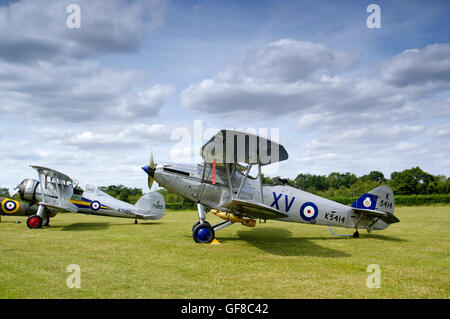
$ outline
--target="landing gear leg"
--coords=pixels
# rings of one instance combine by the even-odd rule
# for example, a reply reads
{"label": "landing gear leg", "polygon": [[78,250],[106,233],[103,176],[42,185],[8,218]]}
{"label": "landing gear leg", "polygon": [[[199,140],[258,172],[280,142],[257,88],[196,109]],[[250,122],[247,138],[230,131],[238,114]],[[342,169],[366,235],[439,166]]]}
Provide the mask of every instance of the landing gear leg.
{"label": "landing gear leg", "polygon": [[206,218],[206,215],[204,206],[202,204],[198,203],[197,205],[198,209],[198,214],[200,223],[201,223],[205,222]]}
{"label": "landing gear leg", "polygon": [[202,204],[198,203],[197,205],[198,209],[199,222],[198,222],[193,226],[192,233],[194,241],[198,243],[210,243],[214,240],[215,236],[215,232],[213,227],[206,221],[206,215],[204,207]]}
{"label": "landing gear leg", "polygon": [[352,237],[355,238],[359,238],[358,226],[361,220],[362,216],[363,215],[361,215],[358,220],[355,226],[355,232],[354,232]]}

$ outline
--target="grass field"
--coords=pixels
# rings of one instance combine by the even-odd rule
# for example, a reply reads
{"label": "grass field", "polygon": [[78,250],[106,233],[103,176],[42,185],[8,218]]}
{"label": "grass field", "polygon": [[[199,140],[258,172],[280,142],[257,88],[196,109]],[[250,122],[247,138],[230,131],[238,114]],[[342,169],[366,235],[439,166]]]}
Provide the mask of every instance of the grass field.
{"label": "grass field", "polygon": [[[51,227],[39,230],[28,230],[23,217],[3,217],[0,226],[0,298],[296,298],[450,298],[450,206],[431,206],[427,207],[402,207],[395,210],[401,221],[385,230],[368,234],[363,230],[359,239],[332,236],[327,227],[269,221],[252,229],[237,224],[221,231],[216,236],[223,245],[200,245],[193,242],[190,228],[198,219],[195,211],[168,212],[162,220],[154,222],[144,222],[134,225],[133,220],[72,214],[59,214],[53,219]],[[381,289],[366,288],[367,268],[369,264],[377,264],[381,269]],[[65,282],[69,275],[66,271],[68,264],[78,264],[81,270],[81,289],[69,289]],[[336,233],[352,234],[352,229],[333,228]],[[208,215],[210,223],[218,221],[217,217]],[[21,220],[22,224],[15,224],[14,220]]]}

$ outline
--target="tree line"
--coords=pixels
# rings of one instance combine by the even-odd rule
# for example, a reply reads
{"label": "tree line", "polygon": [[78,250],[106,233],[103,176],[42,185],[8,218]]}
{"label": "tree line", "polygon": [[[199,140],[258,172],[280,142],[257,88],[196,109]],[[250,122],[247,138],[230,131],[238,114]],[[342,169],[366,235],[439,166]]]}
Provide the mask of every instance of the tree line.
{"label": "tree line", "polygon": [[392,188],[395,195],[417,195],[440,194],[450,194],[450,179],[442,175],[435,176],[420,169],[420,166],[398,172],[392,172],[388,180],[381,171],[372,171],[368,174],[358,177],[354,174],[349,172],[343,173],[333,172],[328,175],[319,175],[299,173],[295,179],[282,179],[279,177],[263,177],[263,184],[276,184],[285,183],[308,192],[327,197],[348,197],[360,195],[380,185],[386,185]]}

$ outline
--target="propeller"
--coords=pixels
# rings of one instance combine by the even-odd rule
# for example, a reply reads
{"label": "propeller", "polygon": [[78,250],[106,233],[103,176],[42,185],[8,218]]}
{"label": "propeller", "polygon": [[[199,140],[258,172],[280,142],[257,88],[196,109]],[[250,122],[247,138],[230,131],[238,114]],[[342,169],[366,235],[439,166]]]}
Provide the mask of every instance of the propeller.
{"label": "propeller", "polygon": [[18,187],[17,186],[14,190],[13,195],[12,193],[11,198],[15,198],[13,197],[15,196],[20,192],[20,188]]}
{"label": "propeller", "polygon": [[150,162],[148,166],[145,166],[141,168],[148,174],[148,183],[149,189],[151,189],[154,181],[155,165],[153,155],[153,150],[151,153]]}

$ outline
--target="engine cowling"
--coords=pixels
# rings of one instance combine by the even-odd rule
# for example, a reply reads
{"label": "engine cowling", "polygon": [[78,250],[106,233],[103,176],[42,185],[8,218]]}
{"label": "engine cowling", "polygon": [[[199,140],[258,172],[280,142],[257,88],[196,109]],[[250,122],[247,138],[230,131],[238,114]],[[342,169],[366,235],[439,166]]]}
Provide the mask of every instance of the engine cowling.
{"label": "engine cowling", "polygon": [[17,189],[19,189],[20,198],[23,200],[28,201],[35,202],[36,200],[36,191],[39,184],[40,183],[36,180],[29,179],[25,179],[22,183],[17,186]]}

